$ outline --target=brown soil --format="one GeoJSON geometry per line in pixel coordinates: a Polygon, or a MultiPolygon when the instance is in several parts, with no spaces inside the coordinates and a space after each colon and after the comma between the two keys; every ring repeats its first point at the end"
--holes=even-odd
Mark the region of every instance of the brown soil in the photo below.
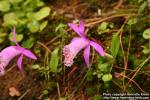
{"type": "Polygon", "coordinates": [[[0,94],[0,100],[18,100],[20,98],[22,100],[30,100],[37,99],[39,97],[42,90],[42,82],[39,81],[41,80],[37,80],[37,76],[33,72],[29,71],[29,73],[24,79],[22,76],[20,72],[17,67],[16,65],[15,67],[11,67],[9,71],[7,71],[5,75],[0,77],[0,91],[1,89],[0,94]],[[8,90],[12,87],[14,87],[20,94],[20,96],[18,97],[16,96],[12,97],[9,93],[11,92],[8,90]]]}

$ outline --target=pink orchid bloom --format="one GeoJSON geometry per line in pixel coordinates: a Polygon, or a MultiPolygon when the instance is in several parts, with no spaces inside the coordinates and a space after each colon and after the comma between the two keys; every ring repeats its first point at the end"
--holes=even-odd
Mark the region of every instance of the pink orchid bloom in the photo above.
{"type": "Polygon", "coordinates": [[[94,47],[94,49],[100,54],[98,55],[105,56],[105,53],[103,49],[100,45],[95,42],[88,39],[88,37],[87,39],[85,34],[84,31],[84,23],[85,22],[81,21],[78,27],[76,24],[71,23],[67,24],[81,37],[76,37],[72,39],[71,43],[67,45],[63,48],[63,54],[65,58],[64,62],[65,66],[66,66],[70,67],[73,63],[73,60],[75,57],[79,52],[80,51],[83,49],[84,49],[83,56],[87,66],[89,66],[90,62],[90,46],[94,47]]]}
{"type": "Polygon", "coordinates": [[[13,41],[15,42],[16,46],[9,46],[1,51],[0,54],[0,75],[4,75],[5,70],[4,70],[9,63],[14,57],[19,56],[20,56],[18,60],[17,61],[18,68],[19,68],[22,74],[23,75],[24,75],[23,72],[22,64],[23,56],[25,56],[32,59],[36,60],[37,58],[32,52],[22,47],[17,43],[16,36],[16,30],[14,27],[13,32],[13,41]]]}

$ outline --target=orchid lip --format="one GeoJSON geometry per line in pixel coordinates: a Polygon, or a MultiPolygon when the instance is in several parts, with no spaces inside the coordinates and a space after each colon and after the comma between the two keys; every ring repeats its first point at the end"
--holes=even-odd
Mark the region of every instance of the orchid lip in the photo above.
{"type": "Polygon", "coordinates": [[[4,49],[0,52],[0,74],[3,75],[5,71],[4,70],[12,59],[17,56],[21,54],[20,50],[19,52],[16,48],[13,48],[16,46],[10,46],[4,49]]]}
{"type": "Polygon", "coordinates": [[[81,38],[73,38],[73,39],[70,44],[66,45],[63,49],[63,54],[65,58],[64,63],[66,66],[71,66],[72,65],[74,61],[73,61],[76,55],[89,44],[89,40],[88,42],[87,39],[81,38]]]}

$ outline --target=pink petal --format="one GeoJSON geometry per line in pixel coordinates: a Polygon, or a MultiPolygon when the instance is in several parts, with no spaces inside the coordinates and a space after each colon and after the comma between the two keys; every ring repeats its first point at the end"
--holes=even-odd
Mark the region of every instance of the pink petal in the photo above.
{"type": "Polygon", "coordinates": [[[83,32],[84,32],[84,24],[83,26],[81,22],[81,25],[79,27],[75,24],[71,23],[68,23],[68,26],[72,28],[80,37],[85,37],[85,36],[83,32]]]}
{"type": "Polygon", "coordinates": [[[23,54],[28,57],[32,59],[36,60],[37,58],[32,52],[26,49],[24,49],[23,54]]]}
{"type": "Polygon", "coordinates": [[[83,55],[87,66],[89,66],[90,62],[90,45],[88,45],[84,50],[83,55]]]}
{"type": "Polygon", "coordinates": [[[72,23],[68,23],[68,26],[74,30],[74,31],[78,33],[79,37],[80,35],[79,30],[77,25],[72,23]]]}
{"type": "Polygon", "coordinates": [[[21,55],[17,61],[18,68],[19,68],[23,76],[24,76],[24,74],[22,66],[23,55],[21,55]]]}
{"type": "Polygon", "coordinates": [[[73,42],[77,40],[82,39],[79,37],[75,37],[70,41],[73,42]]]}
{"type": "Polygon", "coordinates": [[[98,44],[96,42],[90,41],[90,45],[94,47],[97,52],[102,56],[106,55],[105,54],[105,53],[102,47],[98,44]]]}
{"type": "Polygon", "coordinates": [[[37,58],[32,52],[22,47],[14,46],[17,50],[18,50],[23,54],[29,58],[36,60],[37,58]]]}
{"type": "Polygon", "coordinates": [[[13,32],[13,43],[14,41],[16,45],[20,47],[20,46],[17,41],[16,36],[16,28],[14,26],[13,30],[12,34],[13,32]]]}
{"type": "Polygon", "coordinates": [[[80,21],[79,31],[83,36],[84,34],[83,35],[84,32],[84,27],[85,29],[84,22],[82,21],[80,21]]]}

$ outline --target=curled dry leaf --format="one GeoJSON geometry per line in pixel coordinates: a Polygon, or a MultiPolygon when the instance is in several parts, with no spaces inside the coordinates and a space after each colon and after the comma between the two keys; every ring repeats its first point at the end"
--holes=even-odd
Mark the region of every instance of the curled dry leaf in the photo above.
{"type": "Polygon", "coordinates": [[[14,87],[10,87],[9,90],[9,95],[12,97],[16,96],[20,96],[21,95],[19,91],[14,87]]]}

